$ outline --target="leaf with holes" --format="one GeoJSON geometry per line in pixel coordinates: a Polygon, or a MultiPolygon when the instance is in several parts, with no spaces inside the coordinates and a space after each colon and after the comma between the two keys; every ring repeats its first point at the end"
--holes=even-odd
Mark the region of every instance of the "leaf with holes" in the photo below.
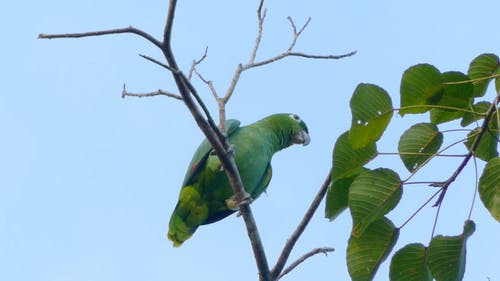
{"type": "Polygon", "coordinates": [[[390,281],[432,281],[433,278],[427,263],[427,258],[426,247],[419,243],[413,243],[405,246],[399,250],[393,255],[390,266],[390,281]]]}
{"type": "Polygon", "coordinates": [[[348,242],[347,253],[347,264],[349,273],[351,277],[352,281],[367,281],[372,280],[380,265],[387,257],[396,243],[399,235],[399,231],[390,220],[385,217],[372,223],[360,237],[351,236],[348,242]]]}
{"type": "Polygon", "coordinates": [[[490,77],[497,72],[499,68],[499,58],[494,54],[481,54],[473,60],[470,64],[468,71],[468,76],[475,81],[473,82],[474,86],[474,96],[479,97],[483,96],[486,92],[489,82],[494,78],[490,77]]]}
{"type": "Polygon", "coordinates": [[[374,170],[369,170],[360,174],[353,182],[349,190],[348,199],[348,205],[350,209],[353,221],[353,227],[352,234],[355,238],[361,236],[367,227],[373,222],[381,218],[395,207],[401,198],[402,194],[401,181],[398,174],[390,169],[383,168],[379,168],[374,170]]]}
{"type": "Polygon", "coordinates": [[[431,108],[425,105],[434,105],[438,103],[441,98],[444,88],[442,75],[438,69],[429,64],[419,64],[414,66],[413,66],[406,70],[403,75],[400,88],[401,102],[401,108],[399,112],[401,116],[408,113],[423,113],[429,111],[431,108]]]}
{"type": "MultiPolygon", "coordinates": [[[[498,125],[495,119],[496,113],[490,121],[487,130],[482,136],[477,147],[472,153],[477,157],[485,161],[488,161],[494,157],[498,156],[498,140],[499,134],[498,125]]],[[[479,134],[481,128],[476,128],[467,135],[467,140],[465,143],[467,149],[471,150],[472,146],[479,134]]]]}
{"type": "Polygon", "coordinates": [[[432,239],[428,248],[428,261],[429,267],[436,281],[455,281],[462,280],[464,274],[466,261],[466,243],[468,238],[472,235],[475,230],[475,223],[472,221],[466,221],[463,233],[457,236],[448,236],[438,235],[432,239]]]}
{"type": "Polygon", "coordinates": [[[352,183],[357,176],[361,173],[369,169],[362,168],[362,169],[348,177],[337,179],[333,179],[331,183],[326,196],[325,213],[325,217],[332,221],[346,209],[348,205],[348,195],[349,189],[352,183]]]}
{"type": "Polygon", "coordinates": [[[473,94],[473,85],[468,76],[460,72],[450,71],[442,74],[444,85],[443,94],[437,105],[443,108],[434,108],[430,110],[430,118],[432,123],[438,124],[461,118],[465,114],[465,110],[469,110],[469,106],[472,102],[473,94]]]}
{"type": "Polygon", "coordinates": [[[472,108],[468,110],[470,110],[473,112],[466,112],[463,117],[461,121],[461,127],[465,127],[477,120],[484,119],[485,116],[488,110],[491,105],[491,103],[485,101],[482,101],[472,105],[472,108]]]}
{"type": "Polygon", "coordinates": [[[438,129],[436,125],[429,123],[420,123],[415,125],[414,125],[403,133],[399,141],[398,148],[400,155],[400,157],[407,169],[412,172],[425,162],[438,151],[442,144],[443,140],[443,135],[438,129]]]}
{"type": "Polygon", "coordinates": [[[364,147],[358,148],[354,147],[349,140],[349,132],[345,132],[338,138],[335,144],[333,152],[332,177],[332,180],[341,179],[339,178],[347,177],[355,173],[359,173],[363,166],[376,156],[377,152],[376,144],[372,143],[364,147]]]}
{"type": "Polygon", "coordinates": [[[484,169],[479,182],[479,192],[481,199],[483,203],[490,213],[496,220],[500,222],[500,158],[496,157],[488,161],[484,169]]]}
{"type": "Polygon", "coordinates": [[[385,90],[376,85],[370,84],[365,84],[361,83],[356,88],[351,99],[350,104],[352,115],[352,121],[348,139],[354,148],[358,148],[371,145],[381,137],[393,115],[393,108],[391,98],[385,90]]]}

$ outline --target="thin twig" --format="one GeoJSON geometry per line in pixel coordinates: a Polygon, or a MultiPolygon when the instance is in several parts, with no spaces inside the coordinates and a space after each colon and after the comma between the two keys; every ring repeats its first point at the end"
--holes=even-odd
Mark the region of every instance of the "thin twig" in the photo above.
{"type": "Polygon", "coordinates": [[[204,53],[201,58],[197,60],[193,60],[192,64],[188,73],[188,77],[187,75],[188,80],[191,80],[193,72],[195,71],[197,65],[198,65],[203,61],[206,59],[208,52],[208,45],[205,49],[204,53]]]}
{"type": "Polygon", "coordinates": [[[129,26],[130,27],[123,28],[113,29],[98,31],[87,32],[77,33],[53,34],[44,34],[42,33],[38,35],[38,39],[46,39],[67,38],[73,38],[92,37],[106,35],[125,33],[130,33],[138,35],[144,38],[159,48],[163,47],[162,46],[162,42],[156,39],[151,35],[139,29],[129,26]]]}
{"type": "Polygon", "coordinates": [[[182,100],[182,97],[180,95],[169,92],[159,89],[157,91],[146,93],[131,93],[127,91],[125,85],[123,87],[122,94],[122,98],[129,97],[140,97],[138,98],[147,97],[160,96],[160,95],[169,97],[174,98],[180,100],[182,100]]]}
{"type": "Polygon", "coordinates": [[[440,190],[436,191],[431,197],[418,208],[405,222],[404,221],[400,227],[398,227],[399,230],[403,228],[408,222],[412,220],[412,218],[416,216],[429,202],[441,192],[441,188],[440,190]]]}
{"type": "Polygon", "coordinates": [[[171,72],[178,72],[179,70],[171,68],[171,67],[149,56],[141,54],[138,55],[141,56],[143,58],[168,70],[171,72]]]}
{"type": "Polygon", "coordinates": [[[258,32],[256,37],[254,46],[249,59],[249,64],[252,64],[255,60],[260,43],[262,38],[263,30],[263,25],[267,12],[267,10],[262,11],[264,0],[261,0],[258,7],[257,11],[258,23],[258,32]]]}
{"type": "Polygon", "coordinates": [[[258,62],[251,64],[247,64],[242,66],[242,71],[272,63],[290,56],[294,56],[307,58],[312,59],[340,59],[345,58],[351,56],[353,56],[358,51],[353,51],[345,54],[337,55],[315,55],[302,53],[298,52],[293,52],[287,51],[283,53],[269,59],[258,62]]]}
{"type": "Polygon", "coordinates": [[[314,198],[310,206],[306,212],[303,218],[295,230],[287,241],[274,267],[271,272],[271,275],[274,281],[280,276],[282,271],[293,248],[298,239],[302,234],[308,224],[319,206],[327,191],[331,181],[332,171],[331,168],[320,189],[317,194],[314,198]]]}
{"type": "Polygon", "coordinates": [[[289,273],[299,265],[306,260],[311,257],[318,254],[323,253],[326,257],[328,254],[328,252],[333,252],[335,248],[326,247],[322,247],[324,248],[317,248],[312,250],[304,255],[294,262],[281,273],[276,280],[280,279],[285,275],[289,273]]]}

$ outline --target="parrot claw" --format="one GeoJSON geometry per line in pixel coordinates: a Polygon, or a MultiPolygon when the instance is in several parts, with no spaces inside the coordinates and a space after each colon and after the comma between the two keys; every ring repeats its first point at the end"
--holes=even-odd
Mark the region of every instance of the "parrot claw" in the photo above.
{"type": "Polygon", "coordinates": [[[249,195],[246,191],[242,191],[244,192],[242,200],[237,200],[236,196],[234,195],[230,197],[231,198],[225,200],[226,206],[231,210],[235,210],[233,211],[239,210],[239,207],[241,204],[250,203],[253,201],[253,198],[251,198],[250,193],[249,195]]]}

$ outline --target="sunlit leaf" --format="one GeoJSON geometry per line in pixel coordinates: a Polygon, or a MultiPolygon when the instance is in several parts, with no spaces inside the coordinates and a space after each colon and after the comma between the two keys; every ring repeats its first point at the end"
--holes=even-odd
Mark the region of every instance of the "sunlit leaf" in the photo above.
{"type": "Polygon", "coordinates": [[[437,105],[443,108],[433,108],[430,112],[431,123],[438,124],[453,120],[460,118],[465,114],[464,110],[468,110],[469,106],[472,102],[473,92],[473,85],[468,76],[460,72],[444,72],[442,76],[444,84],[444,89],[443,94],[437,105]]]}
{"type": "MultiPolygon", "coordinates": [[[[498,138],[499,136],[498,125],[495,119],[496,118],[492,118],[489,123],[488,129],[482,136],[477,147],[473,152],[474,155],[480,159],[487,161],[494,157],[498,156],[498,138]]],[[[474,143],[479,134],[480,128],[476,128],[467,135],[468,139],[465,143],[467,149],[471,150],[474,143]]],[[[496,113],[495,115],[493,117],[496,117],[496,113]]]]}
{"type": "Polygon", "coordinates": [[[469,66],[468,75],[471,79],[476,80],[473,84],[474,84],[474,97],[480,97],[484,95],[487,89],[488,83],[494,78],[490,78],[482,80],[477,80],[482,78],[489,77],[496,73],[499,67],[499,58],[494,54],[481,54],[472,61],[469,66]]]}
{"type": "Polygon", "coordinates": [[[488,162],[484,169],[481,177],[479,183],[479,193],[482,201],[485,206],[491,214],[496,220],[500,222],[500,158],[496,157],[488,161],[488,162]]]}
{"type": "Polygon", "coordinates": [[[432,276],[427,263],[427,258],[426,247],[419,243],[415,243],[406,245],[395,253],[392,258],[390,268],[390,281],[432,281],[432,276]]]}
{"type": "Polygon", "coordinates": [[[385,217],[372,223],[360,237],[351,236],[348,243],[347,252],[347,264],[349,273],[351,277],[352,281],[367,281],[372,280],[381,263],[385,260],[397,241],[399,235],[399,231],[390,220],[385,217]]]}
{"type": "Polygon", "coordinates": [[[371,84],[365,84],[361,83],[356,88],[351,99],[350,104],[352,115],[352,121],[349,136],[349,140],[353,147],[359,148],[371,145],[379,139],[385,130],[393,114],[393,108],[391,99],[387,92],[378,86],[371,84]]]}
{"type": "Polygon", "coordinates": [[[442,133],[438,129],[436,125],[429,123],[420,123],[413,126],[403,133],[399,141],[398,148],[401,158],[404,164],[411,173],[430,157],[440,149],[443,139],[442,133]]]}
{"type": "Polygon", "coordinates": [[[477,120],[483,119],[484,118],[486,113],[491,105],[491,103],[485,101],[481,101],[473,105],[471,109],[468,110],[470,110],[474,112],[474,113],[467,112],[465,113],[461,122],[461,127],[465,127],[477,120]]]}
{"type": "Polygon", "coordinates": [[[353,226],[352,235],[356,237],[361,236],[367,227],[373,222],[381,218],[395,207],[401,198],[402,194],[401,181],[397,173],[389,169],[383,168],[366,171],[357,176],[351,185],[348,196],[348,203],[351,213],[353,221],[353,226]]]}
{"type": "Polygon", "coordinates": [[[431,271],[436,281],[457,281],[462,280],[465,269],[466,259],[466,242],[475,230],[475,225],[473,221],[466,221],[464,227],[464,231],[461,235],[455,236],[445,236],[439,235],[433,238],[428,249],[428,263],[431,271]]]}
{"type": "Polygon", "coordinates": [[[348,205],[348,195],[349,189],[352,183],[357,176],[368,169],[362,168],[359,172],[348,177],[332,180],[326,196],[325,213],[325,217],[332,221],[346,209],[348,205]]]}
{"type": "Polygon", "coordinates": [[[349,132],[345,132],[338,138],[334,147],[333,154],[332,179],[334,180],[349,176],[354,173],[359,173],[363,166],[376,156],[377,152],[376,144],[372,143],[364,147],[358,148],[353,147],[353,146],[349,140],[349,132]]]}
{"type": "Polygon", "coordinates": [[[399,113],[402,115],[409,113],[423,113],[428,111],[431,109],[424,105],[433,105],[438,103],[441,98],[444,88],[442,75],[435,67],[429,64],[420,64],[411,67],[405,71],[402,78],[400,91],[401,97],[401,109],[399,113]]]}

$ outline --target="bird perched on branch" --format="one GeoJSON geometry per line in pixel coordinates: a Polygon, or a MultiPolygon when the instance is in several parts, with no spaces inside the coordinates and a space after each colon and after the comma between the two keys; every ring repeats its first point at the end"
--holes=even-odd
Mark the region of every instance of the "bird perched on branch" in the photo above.
{"type": "MultiPolygon", "coordinates": [[[[177,247],[190,237],[200,225],[209,224],[220,220],[237,211],[238,205],[234,203],[232,189],[218,157],[213,151],[209,142],[205,139],[198,148],[191,161],[180,191],[179,200],[170,219],[168,237],[173,243],[177,247]]],[[[295,144],[309,145],[310,139],[306,124],[296,114],[274,114],[247,126],[239,127],[240,122],[236,120],[228,120],[226,124],[228,140],[234,147],[234,156],[245,190],[252,199],[256,199],[266,188],[271,180],[272,170],[270,162],[274,153],[295,144]]]]}

